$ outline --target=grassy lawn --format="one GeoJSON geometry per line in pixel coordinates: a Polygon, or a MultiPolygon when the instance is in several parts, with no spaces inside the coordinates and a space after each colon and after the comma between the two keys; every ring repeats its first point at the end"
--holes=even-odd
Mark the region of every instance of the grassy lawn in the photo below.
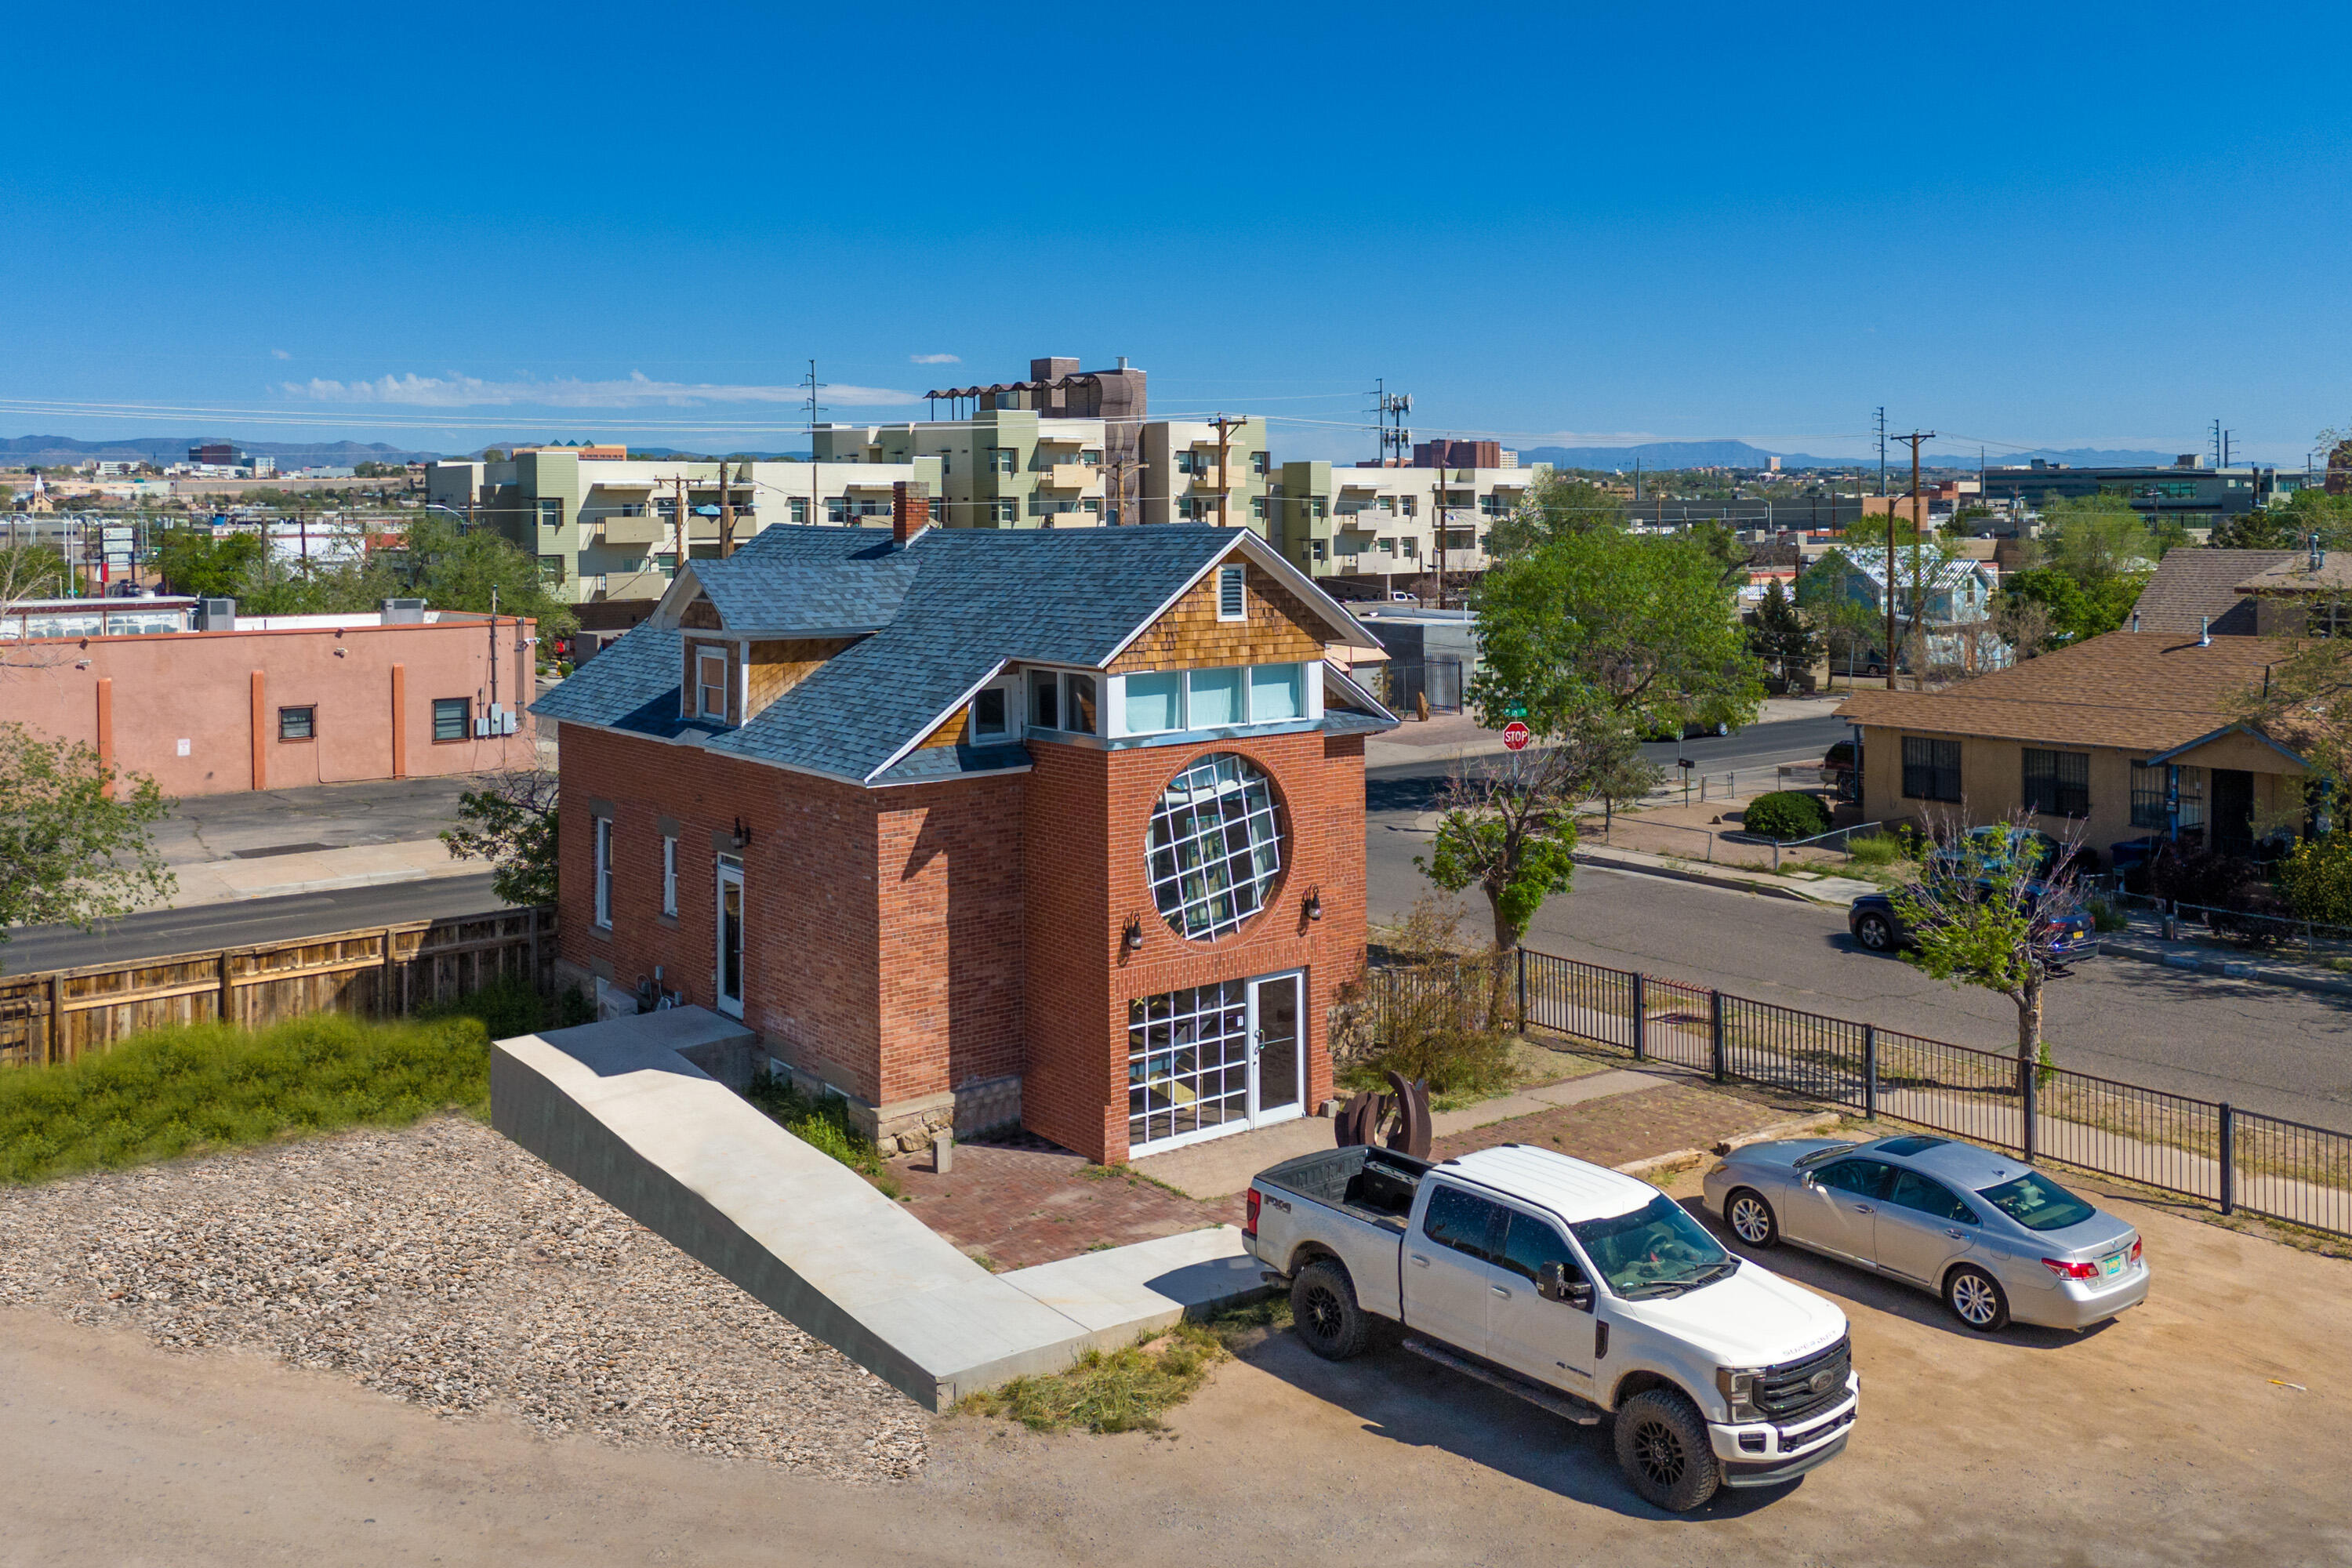
{"type": "Polygon", "coordinates": [[[527,986],[498,986],[412,1020],[384,1021],[325,1013],[253,1031],[211,1023],[143,1033],[74,1063],[0,1073],[0,1182],[26,1184],[98,1168],[117,1168],[359,1126],[397,1126],[449,1108],[488,1115],[489,1040],[542,1027],[551,1005],[527,986]]]}

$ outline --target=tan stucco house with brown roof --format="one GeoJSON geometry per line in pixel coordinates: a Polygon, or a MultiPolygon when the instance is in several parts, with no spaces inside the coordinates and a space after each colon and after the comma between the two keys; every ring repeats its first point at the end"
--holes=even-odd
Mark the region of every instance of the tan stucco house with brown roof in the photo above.
{"type": "Polygon", "coordinates": [[[2107,862],[2115,843],[2169,832],[2241,853],[2252,846],[2255,823],[2303,816],[2305,764],[2289,747],[2240,721],[2236,705],[2264,684],[2265,670],[2294,651],[2287,641],[2251,636],[2200,637],[2144,631],[2116,631],[1937,691],[1865,691],[1845,702],[1839,714],[1857,726],[1862,741],[1862,805],[1864,820],[1922,826],[1954,817],[1974,826],[2030,813],[2036,826],[2059,837],[2079,824],[2084,844],[2107,862]]]}

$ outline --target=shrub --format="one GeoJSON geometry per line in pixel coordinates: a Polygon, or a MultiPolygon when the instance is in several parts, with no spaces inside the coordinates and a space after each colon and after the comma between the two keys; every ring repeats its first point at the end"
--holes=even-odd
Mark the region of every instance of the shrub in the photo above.
{"type": "Polygon", "coordinates": [[[877,1148],[851,1121],[845,1101],[833,1095],[813,1097],[801,1091],[791,1080],[762,1070],[745,1092],[745,1099],[798,1139],[864,1175],[890,1195],[898,1196],[898,1186],[877,1148]]]}
{"type": "Polygon", "coordinates": [[[2320,837],[2303,839],[2276,867],[2277,884],[2294,912],[2304,919],[2336,925],[2352,925],[2352,833],[2332,832],[2320,837]]]}
{"type": "Polygon", "coordinates": [[[2116,903],[2105,900],[2094,899],[2087,901],[2085,908],[2097,931],[2104,932],[2120,931],[2127,929],[2128,920],[2125,910],[2116,903]]]}
{"type": "Polygon", "coordinates": [[[1424,896],[1402,925],[1381,931],[1376,956],[1381,963],[1342,988],[1330,1021],[1335,1073],[1341,1088],[1383,1089],[1391,1069],[1409,1079],[1425,1079],[1433,1098],[1478,1098],[1508,1089],[1514,1079],[1508,1035],[1486,1026],[1490,984],[1497,959],[1491,952],[1473,952],[1460,929],[1462,908],[1449,901],[1424,896]]]}
{"type": "Polygon", "coordinates": [[[383,1022],[324,1013],[254,1031],[208,1023],[140,1034],[76,1062],[0,1074],[0,1181],[27,1184],[98,1167],[116,1168],[353,1125],[401,1126],[444,1109],[487,1110],[489,1034],[478,1018],[452,1013],[435,1021],[383,1022]]]}
{"type": "Polygon", "coordinates": [[[1764,794],[1751,802],[1743,815],[1743,825],[1747,831],[1783,842],[1815,837],[1831,830],[1829,808],[1815,795],[1792,791],[1764,794]]]}

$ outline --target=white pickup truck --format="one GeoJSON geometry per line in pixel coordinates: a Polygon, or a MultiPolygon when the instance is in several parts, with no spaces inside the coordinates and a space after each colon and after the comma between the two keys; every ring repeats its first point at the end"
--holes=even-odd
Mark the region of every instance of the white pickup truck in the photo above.
{"type": "Polygon", "coordinates": [[[1545,1150],[1506,1144],[1432,1164],[1392,1151],[1358,1145],[1302,1156],[1260,1173],[1247,1194],[1246,1246],[1291,1295],[1297,1332],[1315,1353],[1339,1361],[1365,1350],[1375,1318],[1402,1325],[1405,1347],[1587,1426],[1613,1415],[1615,1456],[1635,1491],[1654,1505],[1680,1511],[1700,1507],[1719,1488],[1783,1483],[1836,1457],[1845,1447],[1859,1405],[1845,1316],[1833,1305],[1727,1251],[1679,1205],[1647,1183],[1545,1150]]]}

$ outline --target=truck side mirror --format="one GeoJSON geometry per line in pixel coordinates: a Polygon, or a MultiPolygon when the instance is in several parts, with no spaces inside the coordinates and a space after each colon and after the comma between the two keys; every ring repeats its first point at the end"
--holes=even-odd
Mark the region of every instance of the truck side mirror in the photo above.
{"type": "Polygon", "coordinates": [[[1538,1277],[1538,1293],[1549,1299],[1563,1302],[1581,1310],[1591,1310],[1592,1301],[1592,1285],[1581,1278],[1570,1280],[1562,1263],[1554,1261],[1540,1265],[1538,1277]]]}

